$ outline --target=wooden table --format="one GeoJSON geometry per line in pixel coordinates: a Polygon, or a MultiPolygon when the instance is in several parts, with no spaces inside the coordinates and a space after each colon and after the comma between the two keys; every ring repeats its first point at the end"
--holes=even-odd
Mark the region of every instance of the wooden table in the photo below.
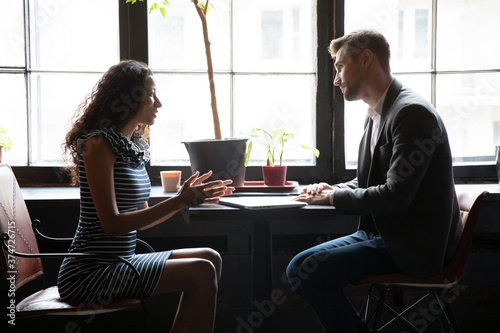
{"type": "MultiPolygon", "coordinates": [[[[213,204],[205,204],[191,209],[183,214],[177,214],[172,224],[165,223],[141,232],[141,236],[164,237],[174,232],[173,236],[190,237],[192,229],[185,224],[193,223],[197,233],[209,236],[226,235],[231,239],[229,247],[232,254],[241,252],[241,248],[250,249],[251,267],[251,275],[250,279],[252,304],[270,300],[273,289],[273,264],[272,259],[273,235],[291,235],[312,232],[319,234],[347,234],[357,227],[353,219],[347,220],[345,215],[337,215],[334,207],[322,206],[310,206],[298,209],[289,209],[250,211],[213,204]]],[[[22,188],[22,193],[30,209],[34,209],[38,212],[46,213],[45,225],[49,234],[61,237],[67,237],[69,228],[74,231],[78,217],[79,195],[78,188],[54,187],[56,188],[22,188]],[[60,213],[64,216],[63,224],[56,219],[60,213]],[[74,215],[72,223],[68,223],[70,213],[74,215]]],[[[468,184],[456,186],[458,191],[462,188],[473,188],[479,190],[486,190],[490,192],[485,198],[476,230],[478,234],[500,234],[500,184],[468,184]]],[[[500,259],[498,253],[472,253],[468,271],[464,281],[468,284],[480,286],[496,286],[500,280],[500,273],[497,264],[500,259]]],[[[263,322],[251,327],[254,332],[271,332],[271,316],[263,316],[263,322]]],[[[171,195],[163,193],[160,187],[153,187],[150,202],[151,206],[171,195]]],[[[252,311],[261,311],[254,307],[252,311]]]]}
{"type": "MultiPolygon", "coordinates": [[[[273,231],[278,230],[281,234],[289,231],[288,224],[296,233],[298,227],[303,229],[312,228],[316,230],[330,230],[331,226],[329,222],[335,220],[335,208],[331,206],[308,206],[301,208],[269,209],[261,210],[249,210],[230,207],[217,204],[203,204],[178,213],[167,222],[139,232],[139,236],[146,240],[150,237],[172,236],[172,230],[179,231],[181,236],[189,235],[189,225],[199,225],[206,222],[208,226],[204,229],[206,236],[223,235],[235,235],[232,248],[244,247],[246,244],[234,244],[238,242],[238,233],[247,233],[250,237],[251,272],[251,295],[252,311],[263,312],[255,305],[268,302],[272,299],[273,283],[273,268],[272,262],[273,250],[272,237],[273,231]]],[[[50,209],[52,207],[60,209],[65,207],[77,213],[77,208],[79,204],[79,188],[56,187],[52,188],[22,188],[22,195],[30,208],[50,209]]],[[[249,323],[254,332],[271,332],[272,315],[261,314],[262,322],[254,323],[249,323]]],[[[52,226],[45,223],[48,234],[60,237],[66,237],[74,231],[68,230],[75,227],[75,221],[71,227],[52,226]]],[[[163,193],[161,187],[153,186],[149,202],[152,206],[174,194],[172,193],[163,193]]],[[[237,195],[262,195],[265,193],[241,193],[237,195]]],[[[335,226],[339,231],[343,226],[335,226]]],[[[285,193],[279,195],[289,195],[294,193],[285,193]]]]}

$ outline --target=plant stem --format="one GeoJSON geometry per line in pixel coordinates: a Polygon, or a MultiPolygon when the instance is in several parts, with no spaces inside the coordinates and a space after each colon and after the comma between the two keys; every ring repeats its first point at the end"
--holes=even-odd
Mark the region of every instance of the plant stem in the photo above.
{"type": "Polygon", "coordinates": [[[204,16],[205,15],[206,16],[208,9],[209,4],[209,0],[207,0],[205,4],[204,16]]]}
{"type": "MultiPolygon", "coordinates": [[[[200,18],[202,24],[204,40],[207,62],[207,69],[210,87],[211,97],[211,105],[213,118],[215,139],[220,141],[222,138],[219,116],[218,115],[217,104],[216,99],[212,60],[210,46],[210,42],[208,36],[208,30],[206,18],[204,11],[198,7],[198,0],[192,0],[195,7],[200,18]]],[[[206,5],[208,7],[208,0],[206,5]]]]}

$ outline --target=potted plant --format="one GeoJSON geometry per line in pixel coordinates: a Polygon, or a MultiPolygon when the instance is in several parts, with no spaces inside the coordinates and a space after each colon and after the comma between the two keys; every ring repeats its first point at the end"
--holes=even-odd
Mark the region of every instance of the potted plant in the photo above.
{"type": "Polygon", "coordinates": [[[2,163],[2,152],[3,150],[8,151],[11,147],[11,141],[9,136],[8,135],[6,130],[2,127],[0,127],[0,163],[2,163]]]}
{"type": "MultiPolygon", "coordinates": [[[[286,182],[287,165],[283,165],[283,155],[285,151],[285,144],[295,136],[292,132],[288,132],[283,129],[278,129],[274,131],[268,131],[258,128],[253,128],[249,134],[250,138],[246,155],[245,166],[248,164],[253,146],[253,142],[256,141],[265,147],[267,156],[266,159],[266,166],[262,166],[262,169],[264,184],[268,186],[284,186],[286,182]],[[276,164],[276,156],[279,156],[279,165],[276,164]]],[[[312,151],[314,155],[318,158],[320,153],[318,149],[302,144],[301,147],[312,151]]]]}
{"type": "MultiPolygon", "coordinates": [[[[247,139],[237,138],[222,139],[222,136],[217,105],[211,52],[206,16],[208,12],[208,7],[213,7],[208,0],[204,3],[197,0],[189,0],[193,3],[201,22],[206,56],[211,102],[211,108],[213,120],[214,132],[214,136],[215,140],[205,140],[184,142],[190,157],[191,167],[192,172],[199,171],[202,173],[213,170],[212,179],[232,179],[235,186],[243,186],[245,175],[245,167],[244,162],[247,139]]],[[[149,9],[149,13],[158,9],[164,18],[166,18],[166,6],[170,5],[168,0],[158,3],[153,3],[149,9]]],[[[126,3],[134,4],[138,0],[126,0],[126,3]]]]}

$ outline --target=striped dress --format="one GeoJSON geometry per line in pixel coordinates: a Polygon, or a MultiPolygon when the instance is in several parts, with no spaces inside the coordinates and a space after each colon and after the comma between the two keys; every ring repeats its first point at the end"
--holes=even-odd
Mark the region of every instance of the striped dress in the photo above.
{"type": "MultiPolygon", "coordinates": [[[[79,170],[80,176],[80,218],[73,242],[68,252],[102,253],[122,256],[131,262],[139,272],[143,281],[145,296],[150,296],[156,288],[166,261],[170,257],[171,251],[143,254],[135,254],[136,240],[136,230],[117,237],[108,237],[103,230],[92,199],[87,180],[82,157],[80,154],[79,170]]],[[[140,288],[131,269],[126,264],[114,259],[79,258],[65,258],[60,269],[58,279],[58,289],[63,300],[70,301],[108,300],[117,298],[140,297],[140,288]]],[[[130,212],[136,210],[149,198],[151,186],[144,164],[149,160],[149,146],[136,132],[130,141],[120,133],[117,133],[110,129],[104,129],[91,132],[78,141],[78,150],[81,155],[87,139],[91,137],[97,137],[108,140],[116,153],[117,159],[114,168],[114,179],[116,200],[119,212],[130,212]]]]}

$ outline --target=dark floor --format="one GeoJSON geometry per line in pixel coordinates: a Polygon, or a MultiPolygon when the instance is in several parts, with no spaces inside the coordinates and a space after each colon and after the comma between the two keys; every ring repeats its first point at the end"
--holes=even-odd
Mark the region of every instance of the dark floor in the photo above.
{"type": "MultiPolygon", "coordinates": [[[[122,311],[95,316],[91,315],[81,317],[63,316],[47,316],[42,318],[17,320],[15,328],[11,326],[1,330],[3,332],[71,333],[128,332],[134,333],[142,331],[143,318],[140,311],[122,311]]],[[[284,304],[272,310],[272,333],[279,333],[301,332],[308,333],[322,333],[321,328],[309,307],[302,305],[288,306],[284,304]]],[[[462,333],[500,333],[500,305],[494,306],[464,306],[460,305],[452,308],[462,333]]],[[[253,333],[258,331],[261,317],[261,313],[245,309],[237,309],[219,308],[217,315],[215,333],[253,333]]],[[[171,307],[162,310],[158,309],[150,310],[146,316],[146,332],[168,332],[175,312],[175,308],[171,307]]],[[[426,333],[440,332],[437,322],[430,323],[426,333]]],[[[406,332],[405,327],[393,327],[386,332],[402,333],[406,332]]]]}

